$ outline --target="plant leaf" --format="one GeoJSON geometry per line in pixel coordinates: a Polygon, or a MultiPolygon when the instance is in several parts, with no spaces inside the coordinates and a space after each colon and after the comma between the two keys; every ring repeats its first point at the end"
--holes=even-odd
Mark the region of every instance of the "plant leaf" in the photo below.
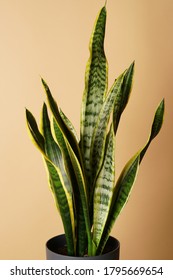
{"type": "Polygon", "coordinates": [[[75,225],[73,207],[73,203],[71,194],[67,190],[64,179],[61,175],[61,172],[58,167],[56,167],[45,157],[44,157],[47,167],[49,175],[49,180],[51,181],[51,185],[55,200],[57,205],[58,205],[58,209],[60,213],[64,228],[66,239],[68,255],[74,256],[76,253],[76,248],[75,231],[74,233],[75,225]]]}
{"type": "Polygon", "coordinates": [[[81,147],[83,154],[85,167],[88,178],[90,178],[91,173],[90,158],[91,138],[92,140],[93,131],[105,97],[107,90],[107,70],[108,66],[104,51],[104,42],[106,19],[106,9],[104,6],[99,13],[95,23],[93,31],[91,36],[89,48],[90,52],[90,56],[86,67],[85,78],[85,88],[83,96],[82,104],[81,117],[81,147]]]}
{"type": "MultiPolygon", "coordinates": [[[[139,161],[139,165],[140,164],[148,148],[152,141],[158,134],[159,133],[163,123],[164,111],[164,100],[162,100],[157,109],[154,118],[149,139],[144,147],[145,148],[140,149],[130,160],[126,165],[121,174],[117,182],[114,193],[112,201],[112,206],[110,210],[109,216],[104,230],[103,236],[98,249],[97,253],[100,253],[103,249],[109,236],[109,234],[114,223],[118,216],[122,210],[128,199],[137,173],[138,172],[134,173],[136,168],[136,172],[138,166],[136,166],[135,162],[139,161]],[[123,179],[129,176],[125,175],[129,173],[129,174],[132,173],[131,182],[127,188],[126,187],[126,183],[125,185],[123,184],[127,181],[123,179]],[[128,170],[130,170],[130,173],[129,172],[128,170]],[[131,183],[131,188],[130,186],[131,183]]],[[[127,182],[128,184],[128,179],[127,182]]]]}
{"type": "Polygon", "coordinates": [[[58,203],[59,209],[63,223],[64,227],[65,233],[70,240],[66,240],[70,247],[67,247],[68,251],[70,255],[75,255],[75,242],[76,244],[75,237],[75,221],[73,205],[73,191],[70,179],[67,172],[65,168],[63,155],[60,148],[54,139],[51,132],[50,123],[47,111],[46,105],[44,103],[42,114],[42,128],[45,141],[45,151],[47,158],[48,156],[49,161],[45,158],[49,173],[51,184],[54,190],[54,194],[56,195],[56,199],[58,203]]]}
{"type": "Polygon", "coordinates": [[[60,113],[59,110],[58,106],[52,95],[48,86],[44,80],[42,78],[42,83],[44,87],[47,97],[50,108],[55,119],[57,123],[63,134],[66,138],[70,144],[72,148],[77,156],[79,160],[81,165],[83,165],[80,151],[79,146],[74,135],[72,131],[66,124],[62,118],[60,113]]]}
{"type": "Polygon", "coordinates": [[[44,138],[42,134],[41,134],[39,130],[35,119],[31,112],[27,109],[26,110],[26,115],[27,127],[29,131],[29,135],[31,136],[31,139],[37,147],[38,149],[44,152],[45,151],[45,147],[44,138]]]}
{"type": "Polygon", "coordinates": [[[132,88],[133,79],[134,71],[134,61],[127,70],[124,76],[122,87],[122,90],[116,96],[114,107],[113,115],[114,131],[115,136],[116,134],[121,115],[125,108],[128,102],[129,98],[132,88]]]}
{"type": "Polygon", "coordinates": [[[155,114],[153,122],[149,139],[147,143],[144,148],[140,151],[139,150],[140,156],[140,162],[141,162],[149,146],[152,141],[158,134],[159,133],[163,123],[164,115],[164,111],[165,105],[164,98],[160,103],[155,113],[155,114]]]}
{"type": "MultiPolygon", "coordinates": [[[[78,190],[80,194],[80,198],[84,216],[86,229],[88,240],[88,254],[91,255],[92,253],[92,248],[91,233],[91,229],[89,213],[88,195],[87,191],[86,180],[82,172],[82,170],[78,160],[74,152],[68,142],[66,142],[69,153],[73,167],[74,172],[78,183],[78,190]]],[[[81,234],[83,234],[82,232],[81,234]]]]}
{"type": "Polygon", "coordinates": [[[113,192],[115,181],[115,162],[114,156],[115,156],[114,152],[115,148],[114,143],[114,135],[113,126],[111,126],[110,129],[109,134],[108,134],[106,143],[104,159],[102,167],[97,179],[94,192],[94,212],[93,233],[93,240],[97,247],[99,243],[105,226],[109,211],[113,194],[113,192]]]}
{"type": "Polygon", "coordinates": [[[69,172],[71,176],[71,180],[73,183],[73,192],[75,203],[75,205],[77,212],[78,217],[77,222],[77,230],[81,232],[80,233],[81,236],[79,240],[78,247],[78,254],[81,256],[85,248],[83,247],[87,244],[84,242],[86,233],[87,231],[88,241],[89,239],[89,244],[91,244],[91,234],[90,230],[91,230],[89,215],[88,200],[88,196],[86,184],[86,181],[79,162],[74,152],[66,138],[62,133],[55,119],[54,118],[53,125],[56,139],[62,148],[63,151],[66,156],[69,172]],[[83,235],[83,240],[82,238],[83,235]]]}
{"type": "Polygon", "coordinates": [[[110,233],[115,221],[120,213],[127,202],[129,197],[136,178],[139,164],[139,156],[134,156],[126,165],[121,173],[116,185],[114,194],[113,196],[111,205],[108,218],[102,235],[102,238],[98,247],[97,254],[100,254],[104,248],[110,233]]]}
{"type": "Polygon", "coordinates": [[[55,141],[52,135],[49,118],[48,116],[46,104],[45,103],[43,107],[42,120],[42,129],[45,141],[45,151],[47,156],[55,166],[59,167],[61,171],[63,177],[66,181],[66,185],[71,193],[72,193],[72,188],[69,180],[65,169],[63,156],[61,150],[59,146],[55,141]]]}
{"type": "Polygon", "coordinates": [[[73,178],[73,169],[70,157],[65,140],[65,136],[62,132],[62,131],[59,126],[58,126],[56,121],[54,117],[53,116],[52,127],[52,135],[53,135],[55,140],[60,148],[62,153],[64,157],[64,161],[65,167],[69,175],[69,177],[70,175],[72,180],[73,178]]]}
{"type": "MultiPolygon", "coordinates": [[[[75,239],[74,232],[75,226],[73,209],[72,194],[70,188],[66,186],[67,178],[64,182],[64,177],[62,177],[59,167],[55,166],[55,162],[58,166],[58,162],[62,168],[61,159],[61,155],[57,155],[58,152],[55,152],[55,156],[52,157],[52,153],[55,147],[49,147],[50,145],[55,146],[51,135],[50,128],[49,120],[48,118],[46,106],[44,105],[43,109],[44,115],[42,123],[43,123],[43,127],[44,137],[45,135],[49,138],[45,141],[43,136],[38,129],[36,121],[32,113],[27,110],[26,111],[27,126],[31,136],[32,140],[36,145],[41,152],[45,161],[48,170],[49,184],[54,195],[55,202],[58,209],[61,215],[67,239],[68,255],[75,255],[75,239]],[[54,162],[54,164],[50,158],[49,160],[48,153],[54,162]],[[50,141],[50,143],[47,143],[47,140],[50,141]],[[47,156],[46,154],[47,151],[47,156]]],[[[57,150],[61,151],[57,147],[57,150]]]]}
{"type": "Polygon", "coordinates": [[[76,256],[80,256],[84,255],[86,247],[86,230],[85,221],[80,194],[78,183],[76,178],[75,173],[69,152],[69,149],[71,149],[71,146],[68,147],[68,145],[65,139],[66,139],[62,132],[57,124],[56,120],[53,117],[53,129],[55,136],[55,138],[60,146],[65,158],[66,169],[68,170],[69,175],[71,179],[73,190],[73,197],[76,215],[76,256]]]}
{"type": "Polygon", "coordinates": [[[71,129],[72,134],[75,136],[77,144],[79,141],[79,140],[75,129],[72,123],[71,122],[63,112],[60,108],[59,112],[61,116],[61,117],[68,128],[70,131],[71,129]]]}
{"type": "Polygon", "coordinates": [[[120,94],[125,72],[124,73],[120,75],[114,83],[105,100],[101,109],[96,126],[94,130],[93,138],[92,139],[91,154],[92,172],[93,176],[94,180],[95,180],[101,167],[103,159],[106,139],[106,134],[107,128],[111,113],[113,109],[116,96],[120,94]]]}

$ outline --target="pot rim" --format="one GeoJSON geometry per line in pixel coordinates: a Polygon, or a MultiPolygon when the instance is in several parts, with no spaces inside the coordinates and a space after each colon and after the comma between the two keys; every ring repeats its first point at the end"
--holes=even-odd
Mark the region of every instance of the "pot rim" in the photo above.
{"type": "Polygon", "coordinates": [[[71,256],[59,253],[56,249],[54,251],[55,243],[55,242],[59,241],[60,244],[62,241],[63,247],[66,243],[65,238],[65,234],[59,234],[49,239],[46,243],[46,252],[48,258],[46,259],[50,259],[48,256],[49,255],[51,254],[51,258],[56,260],[56,256],[67,260],[86,260],[103,259],[101,260],[109,259],[110,254],[115,254],[119,256],[120,244],[119,240],[112,236],[109,236],[109,238],[106,244],[105,248],[111,244],[112,248],[112,249],[100,255],[92,256],[85,256],[81,257],[77,256],[71,256]],[[113,241],[113,245],[112,243],[113,241]]]}

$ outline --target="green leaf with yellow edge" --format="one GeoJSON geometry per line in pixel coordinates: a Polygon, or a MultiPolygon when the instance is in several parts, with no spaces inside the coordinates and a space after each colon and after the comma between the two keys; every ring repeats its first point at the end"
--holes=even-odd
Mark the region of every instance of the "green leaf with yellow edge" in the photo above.
{"type": "Polygon", "coordinates": [[[32,143],[33,141],[34,143],[38,149],[44,152],[45,151],[45,147],[44,138],[42,134],[40,132],[38,128],[38,126],[34,117],[31,112],[27,109],[26,110],[26,115],[27,127],[29,132],[29,136],[31,136],[32,143]]]}
{"type": "Polygon", "coordinates": [[[100,112],[94,131],[92,139],[91,153],[91,157],[90,159],[92,167],[92,176],[94,181],[95,181],[102,165],[104,154],[106,140],[107,130],[108,125],[111,113],[112,113],[116,97],[116,96],[120,94],[123,82],[124,76],[126,72],[124,72],[124,73],[120,75],[114,83],[107,96],[106,97],[100,112]]]}
{"type": "Polygon", "coordinates": [[[127,163],[122,172],[116,184],[115,191],[113,195],[111,204],[108,217],[106,222],[100,243],[97,249],[97,254],[101,254],[104,248],[109,236],[111,230],[116,220],[123,208],[127,202],[133,186],[136,178],[139,165],[139,156],[135,156],[127,163]]]}
{"type": "Polygon", "coordinates": [[[74,151],[79,160],[81,165],[83,164],[81,155],[78,143],[77,142],[75,135],[74,135],[72,130],[68,127],[61,116],[58,106],[55,100],[52,95],[50,90],[46,82],[42,79],[42,83],[45,90],[46,95],[48,100],[49,105],[52,113],[57,122],[57,123],[63,134],[66,138],[74,151]]]}
{"type": "Polygon", "coordinates": [[[94,200],[93,198],[94,204],[93,202],[94,208],[93,229],[93,240],[97,247],[99,243],[106,223],[106,221],[108,216],[111,203],[115,184],[115,154],[114,135],[113,126],[111,125],[109,133],[107,137],[107,141],[106,142],[104,159],[102,167],[96,181],[94,192],[94,200]]]}
{"type": "Polygon", "coordinates": [[[124,77],[121,90],[116,96],[115,102],[114,105],[113,115],[114,131],[115,136],[117,131],[117,130],[121,116],[121,115],[125,108],[128,102],[132,88],[134,72],[134,61],[127,70],[124,76],[124,77]]]}
{"type": "Polygon", "coordinates": [[[74,215],[73,202],[71,194],[67,189],[67,187],[64,178],[62,177],[60,169],[56,166],[50,161],[45,157],[44,158],[46,163],[49,176],[49,180],[51,181],[51,188],[53,192],[55,201],[58,207],[59,213],[60,213],[63,224],[66,237],[66,239],[68,255],[72,256],[76,255],[76,250],[75,229],[75,220],[74,215]]]}
{"type": "Polygon", "coordinates": [[[90,157],[92,136],[97,120],[99,114],[104,100],[107,92],[108,68],[107,62],[104,51],[104,42],[106,19],[106,9],[104,6],[99,13],[96,19],[91,37],[89,46],[90,56],[86,67],[85,78],[85,87],[83,95],[81,113],[81,140],[80,144],[84,159],[84,163],[88,179],[89,181],[91,178],[91,172],[90,157]]]}
{"type": "Polygon", "coordinates": [[[70,130],[71,130],[72,133],[76,139],[77,144],[79,141],[77,133],[72,123],[71,122],[60,108],[59,110],[59,114],[60,112],[61,117],[68,128],[70,130]]]}
{"type": "Polygon", "coordinates": [[[126,165],[121,174],[116,184],[115,190],[113,196],[112,203],[106,225],[105,226],[101,241],[97,252],[98,253],[102,252],[103,249],[109,236],[111,230],[117,218],[121,212],[129,198],[131,191],[137,172],[137,161],[139,165],[140,164],[148,148],[152,141],[158,134],[159,133],[163,123],[164,113],[164,100],[162,100],[157,109],[155,113],[154,119],[152,125],[150,136],[145,146],[136,153],[130,160],[126,165]],[[130,174],[130,181],[128,178],[127,174],[130,174]]]}
{"type": "Polygon", "coordinates": [[[164,113],[165,105],[164,98],[160,103],[155,113],[155,114],[152,126],[151,131],[148,142],[147,143],[144,148],[140,151],[139,150],[140,156],[140,162],[141,162],[149,146],[152,141],[158,134],[159,133],[163,123],[164,117],[164,113]]]}
{"type": "MultiPolygon", "coordinates": [[[[68,172],[70,176],[73,188],[73,197],[76,216],[76,243],[77,241],[76,248],[77,246],[76,253],[79,257],[80,256],[84,255],[86,248],[86,227],[84,213],[81,200],[80,194],[80,190],[81,186],[83,189],[84,180],[78,159],[73,155],[73,151],[71,147],[65,139],[66,139],[62,133],[55,119],[53,117],[53,126],[54,136],[61,148],[65,157],[65,163],[68,170],[68,172]],[[82,182],[78,180],[77,179],[75,173],[75,169],[77,173],[78,168],[80,170],[79,173],[81,173],[81,178],[82,182]],[[77,161],[77,168],[76,165],[74,167],[74,160],[77,161]],[[73,157],[73,160],[71,160],[71,157],[73,157]],[[71,153],[69,151],[70,149],[71,153]]],[[[84,196],[86,196],[87,198],[86,188],[84,188],[84,196]]],[[[77,177],[79,176],[78,174],[77,177]]]]}
{"type": "Polygon", "coordinates": [[[49,184],[54,195],[55,201],[59,211],[62,219],[67,240],[68,254],[71,255],[75,255],[76,251],[75,228],[75,220],[73,208],[72,193],[72,187],[70,186],[70,182],[67,175],[66,175],[62,160],[63,160],[60,149],[56,143],[55,143],[51,134],[50,128],[50,124],[47,113],[46,104],[43,107],[43,114],[42,125],[43,135],[39,132],[35,119],[31,113],[27,109],[26,112],[27,125],[32,139],[41,152],[46,163],[47,168],[48,172],[48,178],[49,184]]]}
{"type": "Polygon", "coordinates": [[[82,171],[81,167],[77,158],[74,152],[68,142],[66,142],[69,153],[73,167],[74,172],[78,183],[78,190],[80,194],[80,198],[83,211],[84,219],[85,221],[86,231],[88,239],[88,254],[91,255],[92,255],[92,249],[91,230],[90,220],[89,211],[88,192],[87,186],[86,179],[82,171]]]}

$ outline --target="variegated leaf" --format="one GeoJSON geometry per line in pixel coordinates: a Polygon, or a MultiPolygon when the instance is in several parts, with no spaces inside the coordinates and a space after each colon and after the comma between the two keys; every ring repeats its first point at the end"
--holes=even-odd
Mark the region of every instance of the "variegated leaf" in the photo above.
{"type": "Polygon", "coordinates": [[[116,133],[120,119],[121,115],[125,108],[128,102],[129,98],[132,88],[133,79],[134,71],[134,61],[127,70],[124,76],[122,87],[121,91],[117,94],[114,105],[113,117],[114,129],[114,133],[116,136],[116,133]]]}
{"type": "Polygon", "coordinates": [[[97,253],[100,253],[103,249],[109,236],[112,227],[127,201],[128,201],[130,194],[136,175],[134,172],[137,167],[135,163],[135,162],[139,161],[139,165],[140,164],[148,148],[152,141],[157,135],[162,127],[164,114],[164,100],[162,100],[157,109],[154,118],[149,139],[144,147],[138,151],[126,165],[121,174],[117,182],[114,193],[112,201],[112,206],[111,206],[109,215],[104,231],[103,236],[98,249],[97,253]],[[133,177],[132,178],[131,182],[129,180],[129,186],[125,184],[123,183],[127,181],[123,179],[129,176],[125,175],[129,173],[129,174],[131,173],[133,177]],[[128,170],[130,170],[130,173],[129,172],[128,170]],[[130,186],[131,183],[131,187],[130,186]]]}
{"type": "Polygon", "coordinates": [[[110,232],[115,221],[120,213],[127,202],[131,191],[135,181],[137,174],[139,163],[139,156],[135,156],[128,162],[121,173],[116,185],[115,190],[116,195],[113,195],[112,201],[109,212],[109,215],[106,222],[100,243],[97,250],[97,254],[100,254],[103,250],[108,239],[110,232]]]}
{"type": "Polygon", "coordinates": [[[45,150],[45,144],[43,135],[41,134],[39,130],[35,119],[31,112],[27,109],[26,108],[26,113],[27,127],[29,132],[29,136],[31,136],[31,139],[37,147],[38,149],[44,152],[45,150]]]}
{"type": "Polygon", "coordinates": [[[104,51],[104,38],[105,34],[106,14],[106,9],[107,8],[103,7],[100,12],[96,20],[93,31],[91,36],[89,48],[90,52],[90,56],[86,67],[85,78],[85,88],[83,96],[82,104],[81,117],[81,147],[83,154],[86,172],[89,180],[91,174],[90,157],[91,141],[93,133],[97,120],[99,114],[107,91],[107,70],[108,66],[104,51]]]}
{"type": "Polygon", "coordinates": [[[86,229],[88,240],[88,254],[91,255],[92,255],[92,249],[91,230],[90,220],[89,211],[88,192],[86,180],[86,178],[85,178],[78,160],[74,152],[68,142],[66,142],[69,153],[73,167],[74,172],[78,183],[78,191],[80,195],[80,199],[83,211],[84,218],[85,222],[86,229]]]}
{"type": "Polygon", "coordinates": [[[67,244],[68,254],[74,255],[76,250],[75,229],[74,213],[73,209],[72,192],[72,188],[70,187],[70,183],[65,173],[65,169],[62,173],[63,164],[61,163],[62,157],[59,147],[55,146],[55,143],[51,134],[49,121],[45,105],[44,104],[43,113],[44,117],[42,122],[43,126],[43,130],[44,138],[39,130],[34,117],[28,110],[26,111],[27,125],[32,139],[41,152],[46,163],[47,168],[48,172],[48,178],[49,184],[54,195],[55,201],[63,222],[65,232],[67,235],[67,244]],[[61,175],[64,173],[65,177],[61,175]]]}
{"type": "Polygon", "coordinates": [[[91,153],[91,159],[90,159],[92,166],[92,171],[94,180],[97,176],[102,164],[103,160],[104,151],[106,139],[106,134],[107,128],[111,113],[113,109],[116,97],[116,96],[120,94],[123,81],[125,72],[124,74],[123,72],[117,79],[114,83],[105,100],[102,107],[95,127],[93,136],[92,140],[91,153]]]}
{"type": "Polygon", "coordinates": [[[50,90],[48,86],[44,80],[42,78],[42,83],[44,87],[45,91],[51,111],[62,133],[69,143],[74,151],[80,162],[81,166],[83,166],[82,158],[81,155],[78,143],[77,143],[75,135],[74,135],[72,130],[68,127],[61,116],[58,106],[52,95],[50,90]]]}
{"type": "Polygon", "coordinates": [[[114,186],[115,184],[115,165],[114,152],[115,148],[114,141],[114,137],[113,126],[111,126],[110,129],[107,139],[105,148],[105,152],[103,164],[100,172],[97,179],[94,192],[94,212],[93,233],[93,240],[97,247],[99,244],[109,212],[110,207],[112,199],[114,186]]]}
{"type": "Polygon", "coordinates": [[[163,123],[164,113],[165,104],[164,99],[160,102],[160,103],[156,111],[153,122],[149,139],[147,143],[144,148],[140,151],[140,162],[141,162],[149,146],[152,141],[158,134],[159,133],[163,123]]]}
{"type": "Polygon", "coordinates": [[[75,223],[73,206],[73,202],[71,194],[67,189],[66,183],[63,177],[62,176],[61,170],[57,167],[49,160],[45,157],[44,158],[47,166],[49,177],[50,182],[51,180],[51,187],[54,195],[55,201],[58,207],[59,213],[60,213],[63,224],[66,237],[67,249],[68,255],[72,256],[76,255],[76,249],[75,228],[75,223]]]}
{"type": "Polygon", "coordinates": [[[77,256],[81,256],[84,255],[86,248],[86,229],[85,220],[80,194],[79,188],[84,187],[80,185],[78,187],[78,182],[76,178],[75,173],[71,159],[71,156],[68,149],[73,150],[68,145],[65,139],[66,139],[59,127],[55,119],[53,117],[53,129],[55,136],[54,136],[61,148],[65,157],[65,161],[66,169],[68,169],[68,172],[71,179],[73,190],[73,197],[76,216],[76,222],[75,220],[76,226],[76,252],[77,256]]]}
{"type": "Polygon", "coordinates": [[[54,137],[54,138],[58,144],[63,154],[64,158],[64,162],[66,169],[68,173],[71,178],[72,180],[74,176],[73,169],[71,161],[67,147],[65,140],[65,137],[61,130],[57,124],[57,123],[54,117],[53,116],[52,125],[52,134],[54,137]]]}
{"type": "Polygon", "coordinates": [[[62,177],[64,178],[65,184],[68,189],[68,190],[72,195],[72,188],[71,183],[68,176],[66,171],[65,168],[63,155],[59,146],[55,141],[52,135],[49,118],[48,115],[46,104],[45,103],[43,107],[42,120],[42,128],[43,134],[45,141],[45,148],[46,154],[53,164],[58,167],[61,171],[62,177]]]}
{"type": "Polygon", "coordinates": [[[70,130],[71,130],[73,135],[75,136],[77,144],[79,141],[78,136],[76,131],[72,123],[71,122],[63,112],[61,109],[59,110],[61,117],[68,128],[70,130]]]}

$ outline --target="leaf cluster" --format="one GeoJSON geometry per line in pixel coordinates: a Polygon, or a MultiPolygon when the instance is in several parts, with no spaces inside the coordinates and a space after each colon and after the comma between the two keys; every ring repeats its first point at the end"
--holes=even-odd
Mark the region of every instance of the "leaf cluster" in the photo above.
{"type": "Polygon", "coordinates": [[[77,256],[90,255],[97,255],[102,253],[109,236],[112,228],[117,218],[128,200],[138,172],[139,166],[150,144],[160,131],[163,122],[164,108],[164,100],[162,100],[157,109],[153,121],[149,138],[144,147],[139,151],[128,161],[117,180],[115,180],[115,138],[118,128],[121,116],[128,102],[132,88],[134,72],[134,62],[115,80],[109,91],[108,88],[108,65],[104,50],[104,43],[106,20],[106,7],[104,6],[100,11],[95,22],[89,45],[90,55],[86,68],[85,77],[85,87],[82,100],[80,131],[80,141],[72,124],[65,114],[59,108],[46,82],[42,79],[42,83],[47,97],[47,101],[51,115],[50,119],[47,106],[44,102],[41,115],[41,124],[39,128],[36,121],[30,110],[26,110],[27,125],[31,138],[41,153],[47,170],[49,186],[54,196],[56,205],[62,220],[66,237],[68,255],[77,256]]]}

